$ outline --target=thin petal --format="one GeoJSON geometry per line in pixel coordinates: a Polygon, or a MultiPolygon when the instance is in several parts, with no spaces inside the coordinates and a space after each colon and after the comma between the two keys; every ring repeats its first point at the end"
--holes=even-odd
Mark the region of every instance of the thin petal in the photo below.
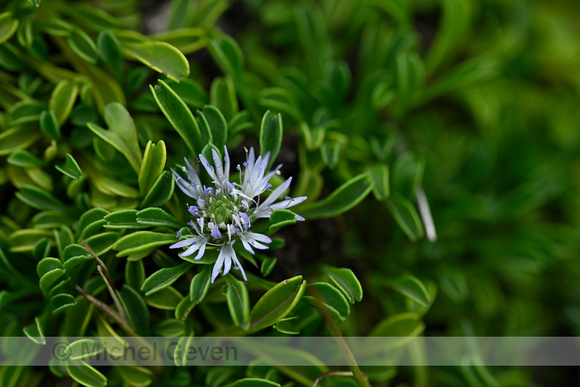
{"type": "Polygon", "coordinates": [[[168,247],[172,249],[179,248],[180,248],[191,245],[195,243],[196,243],[196,238],[187,238],[189,239],[182,240],[168,247]]]}
{"type": "Polygon", "coordinates": [[[191,255],[195,252],[200,248],[200,244],[196,243],[197,244],[194,244],[190,247],[184,252],[180,255],[184,257],[191,255]]]}
{"type": "Polygon", "coordinates": [[[253,239],[258,241],[267,243],[271,243],[273,241],[267,236],[262,234],[251,232],[246,232],[246,234],[245,234],[248,238],[253,239]]]}
{"type": "Polygon", "coordinates": [[[212,154],[216,172],[218,178],[218,182],[220,183],[224,181],[224,177],[223,168],[220,157],[217,152],[213,148],[212,150],[212,154]]]}
{"type": "Polygon", "coordinates": [[[198,253],[194,259],[194,260],[198,260],[202,258],[205,252],[206,247],[206,243],[205,243],[201,244],[201,245],[198,253]]]}
{"type": "Polygon", "coordinates": [[[241,239],[243,246],[249,253],[254,254],[256,254],[255,253],[251,246],[245,238],[241,238],[241,239]]]}
{"type": "Polygon", "coordinates": [[[226,180],[229,180],[230,164],[230,160],[229,155],[227,149],[227,148],[224,144],[224,173],[226,180]]]}
{"type": "Polygon", "coordinates": [[[240,270],[245,281],[247,281],[247,278],[242,266],[236,256],[235,251],[234,252],[232,258],[233,261],[236,267],[240,270]]]}
{"type": "Polygon", "coordinates": [[[231,255],[233,251],[230,250],[232,250],[230,246],[229,248],[229,245],[225,245],[227,246],[223,248],[226,249],[226,254],[227,254],[224,261],[224,267],[223,274],[224,276],[228,274],[231,268],[232,262],[231,255]]]}
{"type": "Polygon", "coordinates": [[[214,265],[212,272],[211,283],[213,283],[217,277],[223,266],[225,257],[222,250],[219,255],[217,260],[214,265]]]}
{"type": "Polygon", "coordinates": [[[260,206],[261,207],[263,206],[268,207],[281,195],[287,190],[292,180],[292,177],[290,177],[273,191],[260,206]]]}
{"type": "Polygon", "coordinates": [[[205,158],[201,153],[199,156],[199,157],[204,167],[212,179],[213,181],[217,182],[219,181],[211,165],[205,158]]]}

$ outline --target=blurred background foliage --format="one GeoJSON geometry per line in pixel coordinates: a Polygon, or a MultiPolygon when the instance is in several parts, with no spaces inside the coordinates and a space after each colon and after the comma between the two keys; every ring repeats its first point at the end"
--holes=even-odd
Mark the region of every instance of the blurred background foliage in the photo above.
{"type": "MultiPolygon", "coordinates": [[[[363,286],[364,298],[340,326],[344,335],[539,336],[574,336],[580,334],[579,252],[580,114],[580,30],[576,1],[473,0],[283,0],[63,1],[11,0],[0,4],[0,197],[3,204],[0,229],[0,323],[3,333],[34,336],[59,333],[57,321],[64,321],[65,329],[91,307],[76,292],[68,291],[46,308],[51,286],[39,282],[38,262],[51,256],[66,257],[66,245],[83,241],[103,256],[119,290],[127,284],[139,289],[146,273],[177,264],[162,242],[139,251],[128,261],[114,257],[127,227],[104,215],[114,211],[161,207],[180,222],[188,219],[183,199],[173,194],[173,182],[166,169],[201,152],[205,145],[188,142],[161,104],[175,93],[193,113],[204,139],[219,147],[227,144],[236,160],[243,155],[242,147],[257,146],[262,118],[267,109],[282,116],[284,137],[278,161],[284,163],[284,175],[296,177],[291,196],[308,195],[308,201],[295,209],[308,220],[279,232],[286,246],[272,253],[278,262],[269,279],[276,282],[301,274],[307,282],[328,281],[328,266],[350,268],[363,286]],[[102,133],[127,117],[134,121],[118,130],[127,149],[102,133]],[[141,171],[154,144],[164,161],[141,171]],[[105,106],[116,101],[127,108],[107,116],[105,106]]],[[[557,371],[469,366],[443,368],[365,368],[373,385],[509,386],[570,385],[579,380],[573,368],[557,371]]],[[[299,378],[283,370],[229,369],[220,371],[176,369],[163,371],[171,385],[224,385],[248,375],[295,386],[311,383],[321,370],[307,371],[299,378]]],[[[278,321],[278,332],[298,330],[305,335],[329,334],[321,316],[313,317],[305,303],[297,305],[298,324],[278,321]]],[[[52,368],[53,377],[5,368],[1,373],[3,386],[38,385],[67,375],[67,371],[52,368]]],[[[206,306],[190,321],[199,333],[222,327],[214,322],[228,312],[218,288],[211,297],[219,313],[206,306]]],[[[93,265],[72,274],[67,287],[76,281],[105,298],[104,286],[93,265]]],[[[132,385],[121,370],[107,374],[110,385],[132,385]]],[[[356,385],[349,378],[327,377],[320,385],[356,385]]],[[[188,283],[177,283],[174,297],[187,296],[188,283]]],[[[161,317],[163,309],[149,299],[147,309],[161,317]]],[[[97,331],[109,325],[92,311],[97,331]]]]}

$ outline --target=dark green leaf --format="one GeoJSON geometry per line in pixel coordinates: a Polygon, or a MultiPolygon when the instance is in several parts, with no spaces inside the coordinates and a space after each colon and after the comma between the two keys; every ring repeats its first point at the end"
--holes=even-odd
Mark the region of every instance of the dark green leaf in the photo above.
{"type": "Polygon", "coordinates": [[[158,105],[168,120],[181,137],[192,154],[197,155],[202,147],[200,143],[201,141],[201,134],[198,126],[191,112],[180,97],[164,82],[160,80],[155,87],[149,86],[158,105]]]}
{"type": "Polygon", "coordinates": [[[143,291],[147,297],[148,296],[165,288],[169,286],[174,283],[177,279],[187,272],[187,271],[194,265],[188,262],[185,262],[180,265],[168,268],[164,268],[157,271],[147,278],[143,283],[141,287],[141,291],[143,291]]]}
{"type": "Polygon", "coordinates": [[[17,127],[6,130],[0,134],[0,156],[10,154],[17,150],[26,148],[36,141],[41,136],[40,132],[36,128],[29,126],[25,126],[23,127],[17,127]]]}
{"type": "Polygon", "coordinates": [[[65,364],[66,370],[73,379],[81,384],[81,385],[89,387],[105,387],[107,384],[107,379],[104,375],[88,364],[83,361],[70,361],[65,364]]]}
{"type": "Polygon", "coordinates": [[[60,127],[57,120],[55,113],[51,110],[44,110],[40,115],[39,122],[40,120],[40,127],[43,132],[49,135],[58,142],[60,141],[61,137],[60,127]]]}
{"type": "Polygon", "coordinates": [[[380,201],[384,200],[388,197],[390,193],[389,186],[389,170],[387,164],[379,164],[372,167],[368,168],[369,177],[373,183],[373,193],[376,199],[380,201]]]}
{"type": "Polygon", "coordinates": [[[285,317],[296,305],[302,297],[306,286],[306,282],[302,280],[302,276],[297,276],[290,279],[282,281],[267,292],[260,298],[251,311],[251,324],[249,330],[253,332],[272,326],[281,319],[285,317]]]}
{"type": "Polygon", "coordinates": [[[49,257],[42,259],[37,265],[37,273],[39,278],[41,278],[45,274],[53,270],[58,269],[63,269],[62,263],[59,259],[50,257],[49,257]]]}
{"type": "Polygon", "coordinates": [[[319,282],[317,283],[308,284],[306,288],[306,294],[305,299],[310,300],[311,298],[315,299],[314,305],[321,303],[330,310],[332,314],[340,320],[344,320],[350,313],[350,306],[346,298],[341,291],[339,291],[336,287],[324,282],[319,282]]]}
{"type": "Polygon", "coordinates": [[[161,227],[167,227],[180,229],[184,224],[178,221],[162,209],[161,208],[151,207],[152,208],[147,208],[138,212],[136,216],[137,222],[148,226],[161,227]]]}
{"type": "Polygon", "coordinates": [[[70,356],[70,360],[79,360],[91,357],[98,354],[103,352],[104,348],[103,343],[97,340],[86,338],[88,339],[83,339],[77,340],[68,345],[65,350],[66,355],[70,356]]]}
{"type": "Polygon", "coordinates": [[[393,289],[423,307],[429,305],[431,302],[431,296],[421,281],[414,277],[409,275],[389,280],[385,282],[385,285],[393,289]]]}
{"type": "Polygon", "coordinates": [[[204,265],[202,269],[199,273],[195,275],[190,284],[190,290],[189,294],[190,300],[195,301],[198,303],[201,303],[208,292],[211,281],[211,265],[204,265]]]}
{"type": "Polygon", "coordinates": [[[227,124],[225,119],[221,112],[213,106],[206,106],[202,109],[201,113],[206,121],[210,130],[212,134],[212,141],[218,148],[222,148],[226,144],[227,136],[227,124]]]}
{"type": "Polygon", "coordinates": [[[296,223],[296,215],[292,211],[284,209],[278,209],[273,211],[271,215],[269,220],[270,224],[268,232],[269,234],[273,234],[281,228],[288,225],[296,223]]]}
{"type": "Polygon", "coordinates": [[[161,140],[157,144],[153,144],[152,141],[148,141],[141,166],[138,180],[141,196],[144,196],[146,192],[148,192],[152,186],[164,169],[167,157],[165,143],[161,140]]]}
{"type": "Polygon", "coordinates": [[[173,287],[169,286],[162,289],[146,297],[147,304],[153,307],[158,309],[169,310],[175,310],[183,299],[184,297],[173,287]]]}
{"type": "Polygon", "coordinates": [[[140,261],[128,261],[125,267],[125,282],[131,287],[136,289],[140,289],[145,279],[145,270],[144,266],[143,261],[139,260],[140,261]]]}
{"type": "Polygon", "coordinates": [[[138,211],[134,209],[127,209],[113,212],[105,216],[104,218],[108,223],[103,227],[110,229],[136,229],[145,228],[146,226],[137,222],[137,215],[138,211]]]}
{"type": "Polygon", "coordinates": [[[1,44],[8,40],[16,31],[18,27],[19,23],[19,19],[14,19],[11,12],[5,12],[0,15],[0,44],[1,44]]]}
{"type": "Polygon", "coordinates": [[[119,239],[119,232],[107,232],[92,236],[86,239],[87,244],[88,244],[97,256],[101,255],[105,253],[110,250],[119,239]]]}
{"type": "Polygon", "coordinates": [[[81,216],[77,225],[76,236],[77,234],[77,240],[81,240],[94,232],[98,230],[108,222],[104,218],[109,212],[101,208],[92,208],[86,212],[81,216]]]}
{"type": "Polygon", "coordinates": [[[83,173],[73,156],[67,153],[66,158],[65,164],[61,167],[57,165],[55,168],[64,174],[72,178],[73,179],[78,180],[82,178],[83,173]]]}
{"type": "Polygon", "coordinates": [[[232,75],[235,79],[239,79],[241,77],[243,69],[243,55],[238,45],[235,40],[228,36],[224,36],[218,38],[212,39],[208,48],[212,56],[224,73],[232,75]]]}
{"type": "Polygon", "coordinates": [[[36,167],[44,165],[44,161],[41,160],[30,152],[23,150],[17,150],[10,155],[7,160],[8,163],[14,165],[21,167],[26,168],[36,167]]]}
{"type": "Polygon", "coordinates": [[[227,387],[281,387],[281,384],[266,379],[252,378],[245,378],[237,381],[228,385],[227,387]]]}
{"type": "Polygon", "coordinates": [[[329,277],[336,287],[348,298],[349,302],[354,304],[355,301],[361,301],[363,296],[363,290],[361,285],[357,278],[351,270],[346,268],[340,268],[326,267],[325,272],[329,277]]]}
{"type": "Polygon", "coordinates": [[[277,262],[276,258],[265,257],[262,261],[261,265],[260,270],[263,276],[266,277],[271,273],[277,262]]]}
{"type": "Polygon", "coordinates": [[[149,333],[149,312],[146,304],[141,295],[128,284],[124,284],[121,292],[116,292],[130,321],[138,334],[142,336],[147,336],[149,333]]]}
{"type": "Polygon", "coordinates": [[[321,201],[312,204],[300,211],[300,214],[307,219],[313,219],[333,217],[343,213],[349,210],[363,200],[370,192],[373,186],[366,173],[353,178],[341,186],[329,196],[321,201]]]}
{"type": "Polygon", "coordinates": [[[53,121],[52,112],[58,124],[57,128],[65,122],[71,113],[73,106],[78,94],[78,88],[74,82],[70,80],[62,80],[57,84],[52,93],[49,102],[49,110],[47,114],[50,115],[45,119],[41,119],[41,123],[45,120],[45,132],[49,133],[58,141],[60,137],[60,131],[58,131],[58,139],[54,135],[54,122],[47,121],[49,120],[53,121]]]}
{"type": "Polygon", "coordinates": [[[20,191],[16,193],[16,196],[25,203],[29,205],[34,208],[41,210],[51,210],[62,211],[67,208],[62,202],[46,191],[40,188],[33,186],[28,185],[24,185],[20,187],[20,191]]]}
{"type": "Polygon", "coordinates": [[[58,294],[52,297],[51,297],[50,301],[52,310],[52,315],[55,316],[61,313],[67,309],[76,305],[76,301],[74,297],[69,294],[61,293],[63,294],[58,294]]]}
{"type": "Polygon", "coordinates": [[[235,325],[240,327],[245,330],[248,330],[250,323],[250,312],[249,297],[247,289],[243,283],[234,278],[230,274],[224,277],[227,283],[226,299],[229,311],[235,325]]]}
{"type": "Polygon", "coordinates": [[[105,31],[101,31],[97,39],[97,43],[100,55],[103,59],[111,68],[115,74],[120,74],[122,61],[121,46],[118,40],[115,36],[109,29],[105,31]]]}
{"type": "Polygon", "coordinates": [[[83,31],[74,27],[70,32],[70,34],[67,41],[71,49],[79,56],[87,62],[95,64],[98,59],[98,51],[96,46],[92,39],[83,31]]]}
{"type": "Polygon", "coordinates": [[[270,151],[270,159],[269,164],[266,169],[269,169],[276,158],[280,150],[283,136],[283,127],[281,114],[273,114],[268,110],[264,115],[262,120],[260,132],[260,153],[263,155],[270,151]]]}
{"type": "Polygon", "coordinates": [[[218,77],[213,80],[210,91],[210,103],[218,109],[229,122],[238,112],[239,108],[234,85],[231,77],[222,78],[218,77]]]}
{"type": "Polygon", "coordinates": [[[163,171],[157,179],[143,200],[141,207],[155,207],[164,205],[172,196],[174,191],[175,182],[172,173],[168,171],[163,171]]]}
{"type": "Polygon", "coordinates": [[[42,276],[39,281],[39,286],[44,293],[45,294],[49,294],[50,291],[59,279],[64,275],[65,271],[62,269],[53,269],[42,276]]]}
{"type": "Polygon", "coordinates": [[[46,340],[43,332],[43,328],[37,316],[33,323],[23,328],[23,331],[27,337],[28,337],[34,342],[40,345],[46,345],[46,340]]]}
{"type": "Polygon", "coordinates": [[[409,238],[410,240],[414,241],[424,236],[424,233],[422,224],[418,214],[415,208],[410,201],[397,195],[393,195],[387,199],[386,204],[394,218],[401,228],[409,238]]]}
{"type": "Polygon", "coordinates": [[[120,252],[116,256],[123,257],[155,247],[169,244],[176,242],[176,234],[169,234],[146,231],[138,231],[127,235],[118,240],[114,247],[115,250],[120,252]]]}
{"type": "Polygon", "coordinates": [[[124,48],[125,52],[132,57],[140,61],[154,70],[164,75],[177,82],[182,78],[186,78],[189,74],[189,63],[183,54],[174,47],[167,43],[161,42],[145,42],[126,45],[124,48]]]}

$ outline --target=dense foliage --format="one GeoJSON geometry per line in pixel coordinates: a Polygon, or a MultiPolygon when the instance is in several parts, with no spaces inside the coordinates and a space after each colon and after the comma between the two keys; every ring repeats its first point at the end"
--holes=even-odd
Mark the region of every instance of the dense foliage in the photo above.
{"type": "MultiPolygon", "coordinates": [[[[0,200],[5,204],[0,215],[0,336],[26,336],[40,347],[47,337],[160,336],[183,337],[219,335],[381,336],[575,336],[580,323],[579,280],[579,154],[580,28],[575,1],[473,0],[191,0],[154,1],[121,0],[5,0],[0,8],[0,200]],[[217,189],[198,192],[194,182],[217,189]]],[[[2,367],[0,386],[86,385],[90,386],[297,385],[352,386],[357,385],[514,386],[571,384],[573,368],[554,373],[511,367],[487,368],[468,358],[463,366],[451,367],[296,367],[111,367],[95,369],[82,360],[42,367],[2,367]],[[346,372],[320,378],[332,369],[346,372]]]]}

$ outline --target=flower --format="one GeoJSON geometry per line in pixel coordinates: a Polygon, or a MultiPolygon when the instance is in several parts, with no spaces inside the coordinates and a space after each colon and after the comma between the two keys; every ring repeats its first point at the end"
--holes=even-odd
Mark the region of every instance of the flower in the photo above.
{"type": "MultiPolygon", "coordinates": [[[[292,207],[304,201],[307,197],[286,198],[276,203],[275,202],[290,185],[292,178],[289,178],[271,192],[265,200],[261,201],[261,195],[271,187],[270,178],[279,172],[281,165],[266,174],[270,156],[269,152],[264,156],[255,157],[254,149],[250,148],[243,166],[237,165],[239,182],[230,182],[230,159],[225,145],[223,165],[218,153],[212,149],[213,165],[200,154],[199,159],[212,180],[213,188],[202,185],[201,180],[189,161],[185,159],[186,167],[182,169],[187,175],[187,180],[172,169],[178,186],[184,193],[195,200],[194,205],[186,205],[193,218],[189,223],[189,235],[177,234],[184,239],[170,246],[170,248],[187,248],[180,257],[188,257],[196,253],[194,260],[202,259],[207,246],[217,246],[220,252],[212,270],[211,282],[213,283],[223,268],[223,275],[228,274],[232,266],[240,270],[245,281],[247,277],[233,247],[236,242],[240,241],[244,249],[254,255],[254,249],[264,250],[272,240],[267,236],[249,230],[257,219],[268,218],[274,210],[292,207]]],[[[305,220],[301,216],[295,215],[297,220],[305,220]]]]}

